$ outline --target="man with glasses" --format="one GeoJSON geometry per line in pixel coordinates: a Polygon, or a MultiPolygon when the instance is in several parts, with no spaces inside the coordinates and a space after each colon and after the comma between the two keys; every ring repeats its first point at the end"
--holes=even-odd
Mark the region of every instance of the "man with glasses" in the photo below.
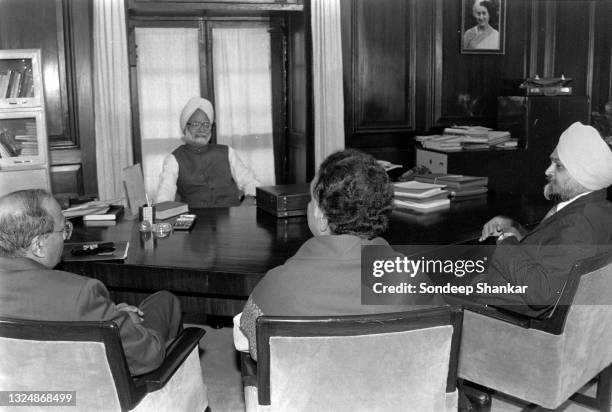
{"type": "Polygon", "coordinates": [[[182,327],[180,305],[177,298],[168,292],[162,291],[149,296],[137,308],[123,303],[116,305],[110,300],[108,291],[99,280],[53,269],[60,261],[65,240],[71,238],[72,224],[62,215],[60,206],[50,194],[41,189],[15,191],[0,198],[0,316],[25,319],[60,321],[114,321],[118,326],[129,369],[134,376],[156,369],[164,359],[166,346],[175,338],[182,327]]]}
{"type": "Polygon", "coordinates": [[[188,102],[180,115],[180,126],[185,144],[179,147],[165,158],[158,188],[156,202],[175,200],[176,194],[180,195],[180,200],[187,203],[190,208],[235,206],[239,205],[244,195],[251,197],[255,196],[255,189],[260,183],[250,169],[246,167],[232,148],[224,145],[210,144],[214,119],[214,110],[210,101],[199,97],[193,97],[188,102]]]}

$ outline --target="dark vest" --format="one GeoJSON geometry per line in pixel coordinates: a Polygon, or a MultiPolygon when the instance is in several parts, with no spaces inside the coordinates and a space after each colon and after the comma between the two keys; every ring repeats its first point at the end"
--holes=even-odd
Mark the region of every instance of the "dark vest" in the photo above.
{"type": "Polygon", "coordinates": [[[240,204],[238,188],[232,177],[228,157],[228,146],[211,144],[200,147],[196,147],[185,144],[177,148],[173,153],[179,166],[179,173],[177,183],[177,191],[183,202],[187,202],[190,208],[235,206],[240,204]]]}

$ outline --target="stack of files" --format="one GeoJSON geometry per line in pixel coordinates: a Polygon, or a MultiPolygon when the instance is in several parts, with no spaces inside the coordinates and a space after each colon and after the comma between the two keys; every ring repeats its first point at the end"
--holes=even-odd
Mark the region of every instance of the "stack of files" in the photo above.
{"type": "Polygon", "coordinates": [[[416,181],[410,181],[406,182],[394,183],[394,193],[395,197],[394,202],[395,206],[404,209],[424,213],[447,209],[450,205],[449,192],[444,189],[444,185],[440,184],[425,183],[416,181]]]}
{"type": "Polygon", "coordinates": [[[471,197],[487,193],[488,177],[482,176],[471,176],[455,174],[449,174],[431,173],[433,174],[414,175],[414,179],[419,182],[445,185],[451,196],[456,198],[471,197]]]}
{"type": "Polygon", "coordinates": [[[514,148],[518,147],[518,139],[516,138],[509,138],[508,140],[498,143],[495,146],[499,148],[514,148]]]}
{"type": "Polygon", "coordinates": [[[462,142],[462,137],[454,135],[433,135],[431,136],[423,136],[427,138],[420,140],[424,148],[445,151],[459,151],[463,149],[462,142]]]}
{"type": "MultiPolygon", "coordinates": [[[[449,128],[444,128],[444,134],[440,135],[422,136],[417,136],[416,140],[420,142],[425,149],[430,149],[448,152],[453,151],[483,149],[487,149],[512,140],[509,132],[505,131],[495,131],[483,126],[454,126],[449,128]]],[[[507,147],[517,147],[509,145],[507,147]]]]}

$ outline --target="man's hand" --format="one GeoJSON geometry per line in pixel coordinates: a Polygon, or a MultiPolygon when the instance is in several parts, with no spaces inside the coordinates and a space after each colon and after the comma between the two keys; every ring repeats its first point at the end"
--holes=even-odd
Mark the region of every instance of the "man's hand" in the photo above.
{"type": "Polygon", "coordinates": [[[487,222],[483,227],[480,239],[478,240],[481,242],[485,240],[491,236],[499,236],[505,233],[509,233],[515,236],[520,240],[522,237],[520,233],[513,225],[514,221],[511,219],[504,216],[496,216],[487,222]]]}
{"type": "Polygon", "coordinates": [[[120,303],[116,305],[117,310],[127,312],[133,322],[137,324],[142,323],[144,314],[138,307],[133,306],[126,303],[120,303]]]}

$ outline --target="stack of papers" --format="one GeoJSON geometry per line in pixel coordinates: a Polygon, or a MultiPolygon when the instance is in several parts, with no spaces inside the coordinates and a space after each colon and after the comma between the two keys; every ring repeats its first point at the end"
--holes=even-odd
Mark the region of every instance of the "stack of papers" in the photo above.
{"type": "Polygon", "coordinates": [[[121,204],[123,199],[112,199],[114,200],[98,201],[92,201],[62,210],[62,214],[67,218],[81,217],[87,215],[98,215],[105,214],[109,209],[113,205],[121,204]]]}
{"type": "Polygon", "coordinates": [[[444,129],[443,135],[417,136],[416,140],[420,142],[424,148],[448,152],[453,151],[483,149],[488,149],[492,147],[516,147],[516,143],[512,143],[505,145],[506,142],[513,141],[509,132],[505,131],[496,131],[486,127],[480,126],[454,126],[444,129]]]}
{"type": "Polygon", "coordinates": [[[488,176],[471,176],[455,174],[449,174],[433,173],[431,174],[426,174],[414,175],[414,179],[419,182],[440,184],[445,185],[447,189],[452,197],[462,197],[480,195],[487,193],[488,176]]]}
{"type": "Polygon", "coordinates": [[[448,208],[450,205],[449,194],[448,190],[444,190],[445,185],[439,184],[426,183],[415,181],[394,183],[394,194],[395,196],[394,203],[397,207],[423,213],[431,212],[448,208]]]}

